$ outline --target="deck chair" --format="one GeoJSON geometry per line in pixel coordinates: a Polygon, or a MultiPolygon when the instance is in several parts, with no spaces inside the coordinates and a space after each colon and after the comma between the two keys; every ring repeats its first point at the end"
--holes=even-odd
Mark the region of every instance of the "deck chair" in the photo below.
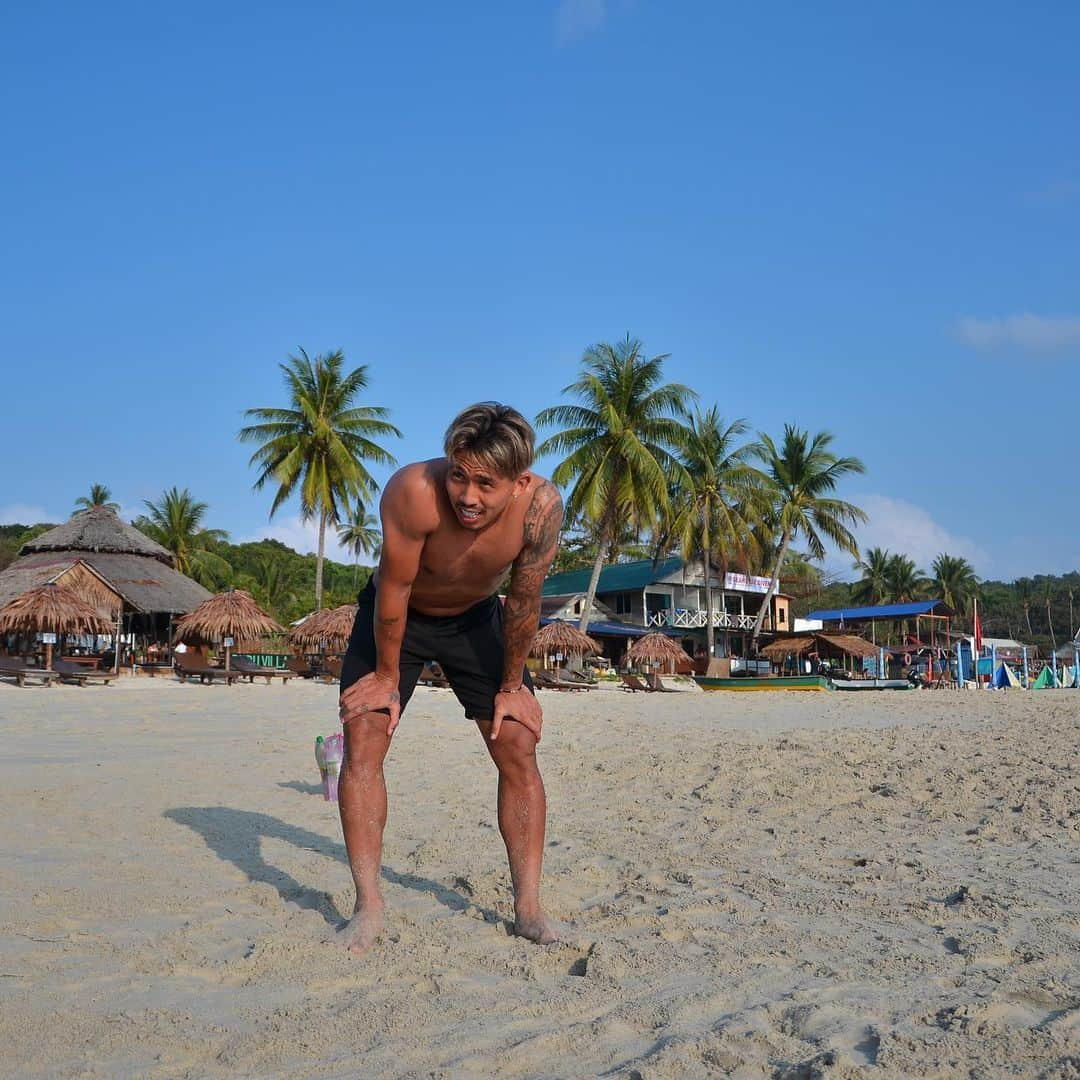
{"type": "Polygon", "coordinates": [[[579,687],[583,689],[594,689],[595,683],[580,673],[561,667],[555,669],[555,677],[559,682],[567,685],[579,687]]]}
{"type": "Polygon", "coordinates": [[[51,686],[52,682],[59,678],[59,672],[30,666],[17,657],[0,657],[0,677],[14,678],[18,686],[25,686],[27,678],[34,678],[44,683],[46,687],[51,686]]]}
{"type": "Polygon", "coordinates": [[[554,673],[550,671],[538,669],[530,672],[534,686],[538,689],[545,689],[561,691],[570,691],[587,688],[582,686],[567,684],[558,679],[554,673]]]}
{"type": "Polygon", "coordinates": [[[624,673],[620,676],[622,683],[621,689],[633,692],[641,691],[648,692],[652,689],[648,685],[640,680],[637,676],[624,673]]]}
{"type": "Polygon", "coordinates": [[[116,678],[116,674],[111,670],[101,671],[88,670],[82,666],[60,658],[54,658],[53,667],[61,676],[63,682],[73,682],[79,685],[85,685],[89,682],[101,683],[107,685],[116,678]]]}
{"type": "Polygon", "coordinates": [[[200,658],[188,653],[176,654],[175,665],[177,676],[182,680],[197,678],[203,685],[208,685],[219,679],[229,685],[242,678],[240,673],[233,670],[227,671],[223,668],[212,667],[204,663],[200,658]]]}
{"type": "Polygon", "coordinates": [[[295,675],[304,678],[313,678],[315,674],[315,670],[306,657],[300,656],[295,656],[287,658],[286,667],[295,675]]]}
{"type": "Polygon", "coordinates": [[[263,677],[268,686],[275,677],[281,678],[283,686],[295,674],[289,669],[283,669],[272,668],[256,664],[248,660],[238,657],[231,657],[231,668],[252,683],[256,677],[263,677]]]}
{"type": "Polygon", "coordinates": [[[417,682],[422,685],[434,688],[448,689],[450,685],[448,680],[440,665],[436,662],[428,662],[424,666],[417,682]]]}
{"type": "Polygon", "coordinates": [[[647,687],[650,691],[667,693],[670,692],[680,692],[672,688],[670,688],[664,685],[658,673],[652,673],[646,676],[647,687]]]}

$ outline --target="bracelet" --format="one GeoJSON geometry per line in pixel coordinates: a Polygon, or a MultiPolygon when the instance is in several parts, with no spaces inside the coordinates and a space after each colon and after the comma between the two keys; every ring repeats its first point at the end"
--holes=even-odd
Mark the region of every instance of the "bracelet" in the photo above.
{"type": "Polygon", "coordinates": [[[521,691],[526,688],[525,684],[521,683],[518,687],[513,689],[501,688],[499,689],[498,693],[503,693],[512,694],[517,693],[521,691]]]}

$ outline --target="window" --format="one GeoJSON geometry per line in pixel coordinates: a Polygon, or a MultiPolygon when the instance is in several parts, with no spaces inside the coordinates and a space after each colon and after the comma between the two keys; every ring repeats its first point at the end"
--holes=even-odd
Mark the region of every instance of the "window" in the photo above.
{"type": "Polygon", "coordinates": [[[778,623],[782,624],[786,622],[786,608],[780,607],[777,612],[778,618],[778,623]]]}
{"type": "Polygon", "coordinates": [[[627,593],[621,593],[615,595],[615,612],[619,615],[626,615],[632,613],[632,595],[627,593]]]}

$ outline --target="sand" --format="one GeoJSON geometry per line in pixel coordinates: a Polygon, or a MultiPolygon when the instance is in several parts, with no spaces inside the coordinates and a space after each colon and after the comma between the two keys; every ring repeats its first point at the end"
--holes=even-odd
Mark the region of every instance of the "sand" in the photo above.
{"type": "Polygon", "coordinates": [[[0,1070],[4,1075],[107,1076],[649,1077],[1080,1076],[1080,693],[711,694],[545,693],[546,729],[540,753],[550,801],[544,896],[552,915],[575,926],[572,942],[545,950],[508,935],[509,879],[494,819],[495,775],[477,735],[447,691],[419,690],[396,736],[387,770],[391,807],[384,862],[388,931],[371,953],[357,960],[325,940],[351,909],[352,895],[335,806],[320,799],[311,747],[315,734],[334,731],[336,688],[307,684],[201,687],[157,679],[86,688],[0,688],[0,1070]]]}

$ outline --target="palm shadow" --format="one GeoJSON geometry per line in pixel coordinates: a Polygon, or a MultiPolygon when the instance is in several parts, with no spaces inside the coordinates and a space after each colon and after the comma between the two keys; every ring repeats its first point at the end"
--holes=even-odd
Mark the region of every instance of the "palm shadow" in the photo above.
{"type": "MultiPolygon", "coordinates": [[[[252,881],[264,882],[272,886],[284,900],[303,908],[318,911],[330,925],[337,927],[348,918],[338,911],[327,892],[300,883],[286,871],[266,861],[260,851],[262,839],[277,839],[305,850],[316,851],[348,865],[345,845],[305,828],[288,823],[266,814],[218,806],[214,807],[180,807],[165,811],[164,816],[202,836],[207,845],[220,858],[232,863],[252,881]]],[[[402,873],[384,865],[381,872],[385,881],[429,895],[456,913],[475,906],[489,922],[502,921],[500,916],[442,883],[411,873],[402,873]]]]}

